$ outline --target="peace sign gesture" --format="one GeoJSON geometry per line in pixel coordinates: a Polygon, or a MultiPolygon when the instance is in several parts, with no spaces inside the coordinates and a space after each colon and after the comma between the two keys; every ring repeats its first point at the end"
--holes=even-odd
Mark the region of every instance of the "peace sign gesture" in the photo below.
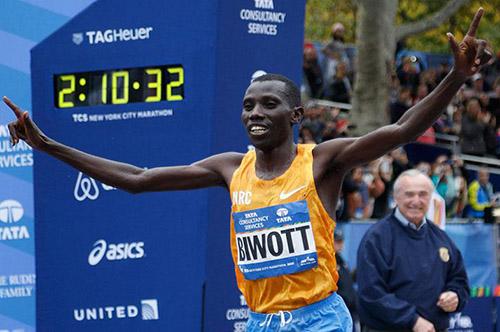
{"type": "Polygon", "coordinates": [[[471,76],[475,73],[492,58],[492,53],[486,41],[476,38],[476,32],[480,21],[484,11],[483,8],[479,8],[474,17],[471,23],[468,31],[463,40],[459,44],[457,42],[452,34],[448,32],[447,35],[454,58],[454,64],[455,70],[467,76],[471,76]]]}
{"type": "Polygon", "coordinates": [[[47,141],[47,137],[41,131],[31,119],[27,111],[23,111],[7,97],[3,97],[3,101],[8,105],[16,116],[17,120],[12,122],[8,124],[8,128],[10,133],[12,146],[18,143],[20,138],[27,143],[34,148],[42,148],[47,141]]]}

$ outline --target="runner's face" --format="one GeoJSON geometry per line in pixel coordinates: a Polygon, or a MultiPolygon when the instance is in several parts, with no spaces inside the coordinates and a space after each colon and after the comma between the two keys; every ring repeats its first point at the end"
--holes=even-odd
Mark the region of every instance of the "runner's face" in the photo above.
{"type": "Polygon", "coordinates": [[[242,122],[246,129],[251,142],[255,147],[264,150],[274,148],[291,138],[293,134],[291,114],[293,113],[287,101],[285,93],[285,83],[280,81],[265,81],[252,83],[246,91],[243,101],[243,108],[241,116],[242,122]]]}

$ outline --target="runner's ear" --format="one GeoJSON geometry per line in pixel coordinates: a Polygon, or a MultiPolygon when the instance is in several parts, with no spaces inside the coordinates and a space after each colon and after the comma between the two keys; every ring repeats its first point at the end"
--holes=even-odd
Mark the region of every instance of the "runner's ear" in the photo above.
{"type": "Polygon", "coordinates": [[[301,123],[301,122],[303,118],[304,108],[301,106],[297,106],[292,110],[291,121],[292,125],[301,123]]]}

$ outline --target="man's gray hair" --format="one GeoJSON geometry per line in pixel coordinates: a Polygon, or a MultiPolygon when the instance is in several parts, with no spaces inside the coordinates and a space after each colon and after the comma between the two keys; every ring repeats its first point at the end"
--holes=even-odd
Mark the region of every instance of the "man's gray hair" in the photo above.
{"type": "Polygon", "coordinates": [[[432,193],[434,186],[432,181],[428,176],[417,169],[410,169],[401,173],[397,178],[394,183],[393,188],[393,193],[396,194],[401,188],[401,179],[405,177],[413,177],[422,176],[425,178],[429,185],[430,190],[432,193]]]}

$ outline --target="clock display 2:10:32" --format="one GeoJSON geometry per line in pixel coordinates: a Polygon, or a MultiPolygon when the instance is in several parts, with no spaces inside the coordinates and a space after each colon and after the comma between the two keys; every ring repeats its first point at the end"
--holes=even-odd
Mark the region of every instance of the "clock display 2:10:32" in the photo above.
{"type": "Polygon", "coordinates": [[[103,105],[119,105],[131,103],[145,102],[178,101],[184,100],[184,69],[182,65],[164,65],[158,66],[98,71],[60,74],[54,75],[54,99],[56,108],[66,108],[103,105]]]}

